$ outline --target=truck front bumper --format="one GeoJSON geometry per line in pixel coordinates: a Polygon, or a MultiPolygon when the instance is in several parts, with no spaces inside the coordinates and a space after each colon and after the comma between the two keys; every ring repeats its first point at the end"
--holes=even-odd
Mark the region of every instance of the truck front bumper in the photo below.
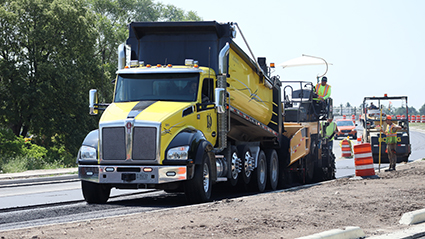
{"type": "Polygon", "coordinates": [[[104,184],[160,184],[185,180],[187,179],[187,166],[127,166],[105,165],[79,165],[79,179],[104,184]]]}

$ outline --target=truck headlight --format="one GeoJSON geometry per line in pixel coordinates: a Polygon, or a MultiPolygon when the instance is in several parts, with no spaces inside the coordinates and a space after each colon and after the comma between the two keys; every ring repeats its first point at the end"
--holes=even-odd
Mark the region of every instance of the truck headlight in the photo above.
{"type": "Polygon", "coordinates": [[[87,146],[82,146],[80,149],[80,159],[83,160],[97,160],[97,153],[95,148],[87,146]]]}
{"type": "Polygon", "coordinates": [[[188,154],[189,146],[179,146],[181,147],[177,147],[169,149],[167,155],[167,159],[170,160],[184,160],[188,159],[188,154]]]}

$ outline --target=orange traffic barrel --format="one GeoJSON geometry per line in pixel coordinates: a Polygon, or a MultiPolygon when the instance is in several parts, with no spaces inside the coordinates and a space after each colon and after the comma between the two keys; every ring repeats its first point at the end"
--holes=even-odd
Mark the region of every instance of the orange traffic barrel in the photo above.
{"type": "Polygon", "coordinates": [[[416,117],[416,122],[419,123],[421,122],[421,117],[422,116],[418,115],[416,117]]]}
{"type": "Polygon", "coordinates": [[[358,176],[364,177],[365,176],[374,176],[375,174],[374,166],[373,164],[373,160],[370,143],[361,143],[363,144],[354,145],[354,155],[355,171],[355,175],[358,176]]]}
{"type": "Polygon", "coordinates": [[[344,139],[341,141],[341,145],[342,157],[348,158],[352,157],[352,154],[351,143],[348,139],[344,139]]]}
{"type": "Polygon", "coordinates": [[[421,118],[421,123],[425,123],[425,115],[422,115],[421,118]]]}

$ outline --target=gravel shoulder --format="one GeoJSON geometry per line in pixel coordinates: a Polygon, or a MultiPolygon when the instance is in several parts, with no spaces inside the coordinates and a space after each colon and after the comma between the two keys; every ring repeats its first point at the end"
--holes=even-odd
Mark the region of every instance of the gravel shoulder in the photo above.
{"type": "Polygon", "coordinates": [[[350,226],[358,226],[365,232],[366,236],[381,235],[412,227],[398,223],[403,213],[425,208],[425,185],[424,181],[425,171],[425,160],[397,165],[397,172],[386,172],[382,170],[378,173],[379,179],[366,179],[356,180],[345,178],[299,188],[288,191],[282,191],[232,199],[227,199],[208,203],[158,211],[96,220],[59,224],[0,232],[0,239],[16,238],[134,238],[135,236],[145,238],[294,238],[334,229],[350,226]]]}

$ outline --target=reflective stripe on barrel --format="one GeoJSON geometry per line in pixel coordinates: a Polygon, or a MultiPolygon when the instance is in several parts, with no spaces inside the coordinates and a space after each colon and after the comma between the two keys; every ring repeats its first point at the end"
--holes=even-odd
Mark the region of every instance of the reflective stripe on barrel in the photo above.
{"type": "Polygon", "coordinates": [[[352,156],[351,149],[351,144],[347,141],[349,140],[345,139],[341,142],[341,145],[342,157],[350,157],[352,156]]]}
{"type": "Polygon", "coordinates": [[[354,154],[355,172],[356,176],[374,176],[375,172],[373,163],[373,159],[371,149],[371,145],[368,143],[363,143],[354,146],[354,154]]]}

